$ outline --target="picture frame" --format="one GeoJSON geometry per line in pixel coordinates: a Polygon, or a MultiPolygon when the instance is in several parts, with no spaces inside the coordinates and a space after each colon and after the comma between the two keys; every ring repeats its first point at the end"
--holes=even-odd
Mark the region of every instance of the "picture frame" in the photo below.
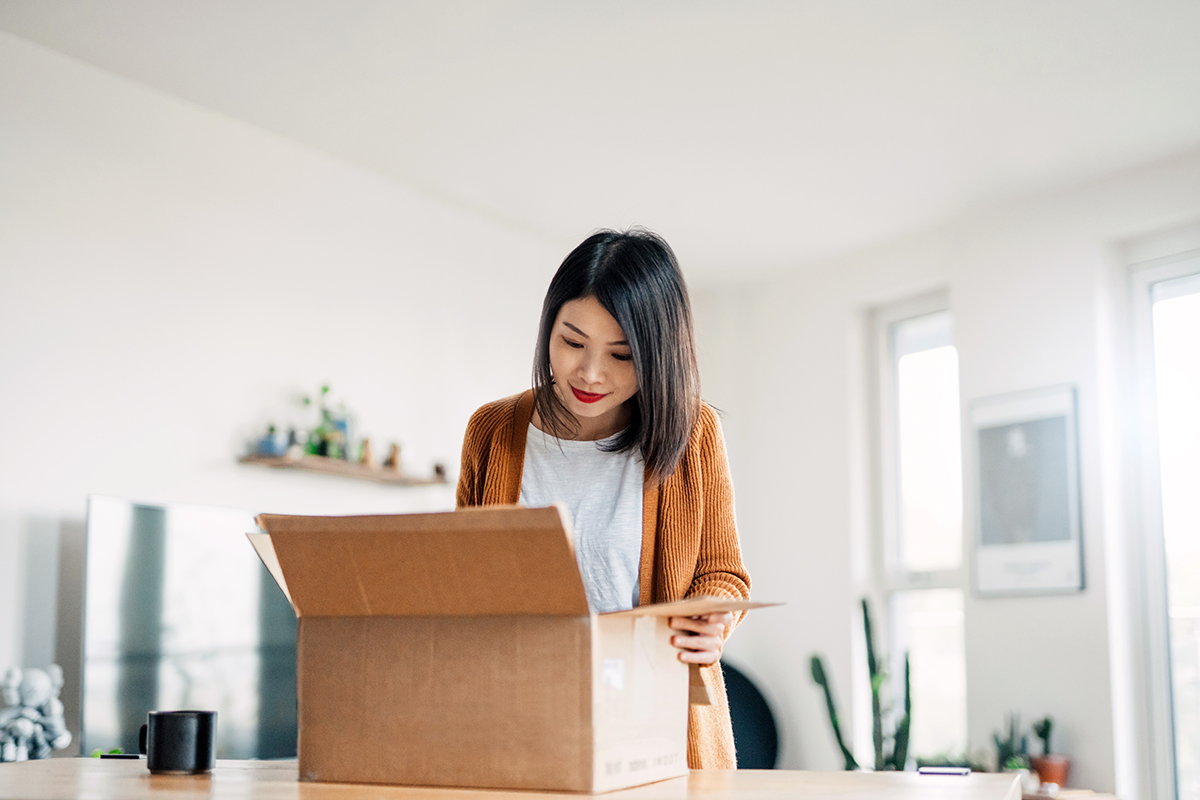
{"type": "Polygon", "coordinates": [[[969,417],[974,493],[974,587],[979,595],[1027,595],[1077,592],[1084,590],[1076,388],[1068,385],[978,399],[970,404],[969,417]]]}

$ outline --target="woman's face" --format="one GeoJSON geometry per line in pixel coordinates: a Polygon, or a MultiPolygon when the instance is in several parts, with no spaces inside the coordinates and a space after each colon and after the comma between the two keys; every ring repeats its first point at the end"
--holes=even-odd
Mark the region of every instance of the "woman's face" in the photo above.
{"type": "Polygon", "coordinates": [[[598,439],[614,434],[626,426],[629,412],[624,404],[639,390],[630,348],[621,327],[593,296],[566,302],[558,312],[551,334],[549,357],[556,390],[562,403],[580,421],[580,439],[598,439]]]}

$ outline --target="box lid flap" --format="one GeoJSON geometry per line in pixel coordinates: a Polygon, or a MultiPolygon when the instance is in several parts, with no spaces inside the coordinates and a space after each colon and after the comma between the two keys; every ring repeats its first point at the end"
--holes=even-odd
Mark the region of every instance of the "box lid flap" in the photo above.
{"type": "Polygon", "coordinates": [[[296,608],[289,591],[281,570],[278,559],[270,536],[265,533],[259,532],[257,533],[246,533],[247,537],[259,556],[264,565],[285,596],[295,612],[296,608]]]}
{"type": "Polygon", "coordinates": [[[558,507],[527,509],[514,506],[491,506],[444,513],[338,517],[259,515],[258,524],[268,533],[294,607],[299,616],[468,616],[526,614],[586,616],[589,612],[585,591],[574,555],[567,523],[558,507]]]}
{"type": "Polygon", "coordinates": [[[760,602],[740,599],[701,595],[676,601],[640,606],[627,610],[606,613],[602,616],[695,616],[728,611],[740,611],[758,608],[782,605],[781,603],[760,602]]]}

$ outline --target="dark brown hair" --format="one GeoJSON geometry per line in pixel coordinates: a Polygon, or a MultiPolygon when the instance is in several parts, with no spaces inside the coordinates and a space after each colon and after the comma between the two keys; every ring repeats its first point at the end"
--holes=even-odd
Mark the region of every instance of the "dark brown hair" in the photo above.
{"type": "Polygon", "coordinates": [[[573,300],[594,297],[621,327],[630,348],[639,390],[629,401],[632,414],[627,428],[601,447],[614,453],[639,448],[648,476],[661,481],[673,473],[684,453],[700,410],[700,391],[691,312],[686,286],[673,251],[659,235],[637,228],[624,232],[604,230],[590,236],[566,257],[551,281],[543,304],[533,371],[535,407],[548,432],[559,436],[574,435],[575,421],[554,390],[548,349],[560,307],[573,300]]]}

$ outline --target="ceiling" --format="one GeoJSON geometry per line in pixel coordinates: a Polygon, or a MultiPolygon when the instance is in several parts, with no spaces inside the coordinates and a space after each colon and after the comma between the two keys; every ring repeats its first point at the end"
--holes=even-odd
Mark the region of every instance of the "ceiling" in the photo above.
{"type": "Polygon", "coordinates": [[[0,29],[398,180],[452,204],[570,247],[595,227],[641,223],[664,233],[690,268],[709,273],[796,265],[925,227],[983,202],[1072,183],[1200,146],[1200,2],[1081,0],[875,0],[637,0],[104,0],[0,0],[0,29]]]}

